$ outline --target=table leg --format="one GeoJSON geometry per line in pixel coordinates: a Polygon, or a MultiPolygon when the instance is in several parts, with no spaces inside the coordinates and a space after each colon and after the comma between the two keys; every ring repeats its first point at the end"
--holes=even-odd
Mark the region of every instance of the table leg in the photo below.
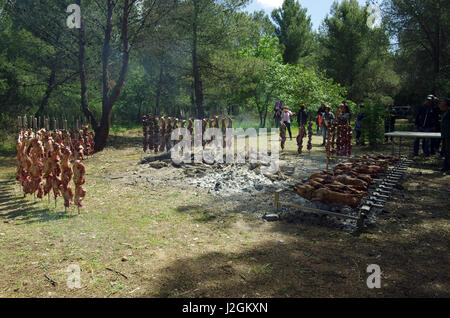
{"type": "Polygon", "coordinates": [[[393,138],[392,143],[392,155],[395,156],[395,142],[393,138]]]}

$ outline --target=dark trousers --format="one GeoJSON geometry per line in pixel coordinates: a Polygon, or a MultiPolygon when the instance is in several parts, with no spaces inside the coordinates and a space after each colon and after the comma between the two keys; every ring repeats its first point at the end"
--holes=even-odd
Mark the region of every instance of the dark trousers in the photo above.
{"type": "Polygon", "coordinates": [[[450,138],[444,138],[443,141],[443,146],[442,150],[445,159],[444,160],[444,171],[450,171],[450,138]]]}
{"type": "Polygon", "coordinates": [[[291,123],[284,122],[284,124],[285,124],[291,140],[292,140],[291,124],[291,123]]]}
{"type": "Polygon", "coordinates": [[[328,132],[328,127],[325,125],[322,126],[323,138],[323,145],[327,144],[326,143],[328,132]]]}
{"type": "Polygon", "coordinates": [[[276,128],[279,128],[280,127],[281,117],[279,117],[275,116],[275,122],[276,128]]]}
{"type": "MultiPolygon", "coordinates": [[[[423,138],[422,141],[422,149],[425,156],[430,156],[430,151],[431,151],[430,147],[431,141],[429,138],[423,138]]],[[[414,154],[418,156],[420,143],[421,138],[416,138],[414,144],[414,154]]],[[[427,128],[419,128],[418,131],[421,132],[431,132],[431,129],[427,128]]]]}
{"type": "Polygon", "coordinates": [[[357,129],[355,130],[356,134],[356,138],[357,144],[361,144],[364,145],[364,140],[361,140],[362,132],[362,130],[361,129],[357,129]]]}
{"type": "Polygon", "coordinates": [[[441,143],[441,139],[432,139],[431,142],[431,155],[435,155],[438,151],[439,152],[440,145],[441,143]]]}

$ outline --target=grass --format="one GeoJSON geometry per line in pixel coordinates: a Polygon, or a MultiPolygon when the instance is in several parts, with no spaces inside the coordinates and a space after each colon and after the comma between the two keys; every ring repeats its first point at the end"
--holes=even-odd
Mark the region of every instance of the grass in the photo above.
{"type": "MultiPolygon", "coordinates": [[[[20,188],[14,180],[15,160],[14,156],[0,156],[0,297],[316,297],[363,297],[448,296],[449,286],[446,277],[446,257],[450,230],[447,201],[449,180],[435,174],[433,164],[412,172],[412,177],[421,184],[421,188],[394,199],[386,209],[391,212],[381,217],[379,224],[360,237],[354,237],[337,229],[329,228],[304,221],[267,223],[251,215],[237,213],[217,203],[215,198],[202,191],[185,186],[180,178],[180,185],[134,183],[132,175],[141,173],[139,162],[142,156],[137,130],[115,133],[108,148],[85,161],[87,169],[86,186],[88,193],[81,213],[65,214],[60,198],[55,209],[54,201],[34,199],[31,195],[24,199],[20,188]],[[365,266],[378,262],[386,276],[381,290],[369,290],[365,284],[365,266]],[[66,284],[68,276],[67,269],[70,264],[80,265],[82,289],[69,289],[66,284]],[[57,281],[54,287],[43,275],[57,281]]],[[[314,137],[314,156],[324,156],[320,137],[314,137]]],[[[294,156],[296,152],[295,141],[289,142],[283,156],[294,156]]],[[[150,177],[159,179],[162,175],[154,171],[150,177]]],[[[267,201],[267,211],[272,210],[267,201]]]]}

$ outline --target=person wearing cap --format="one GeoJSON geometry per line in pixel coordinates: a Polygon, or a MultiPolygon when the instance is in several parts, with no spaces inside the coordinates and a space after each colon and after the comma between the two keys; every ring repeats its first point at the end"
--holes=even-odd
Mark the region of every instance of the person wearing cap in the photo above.
{"type": "MultiPolygon", "coordinates": [[[[434,132],[438,130],[439,121],[438,112],[433,108],[433,104],[434,96],[430,94],[427,98],[426,103],[420,108],[416,117],[415,123],[415,127],[417,131],[422,132],[434,132]]],[[[429,138],[423,138],[422,143],[422,147],[425,157],[429,158],[431,154],[431,147],[430,149],[431,142],[429,138]]],[[[418,156],[420,143],[421,138],[416,138],[414,143],[414,147],[413,156],[418,156]]]]}
{"type": "Polygon", "coordinates": [[[450,102],[450,98],[442,100],[440,104],[440,109],[443,114],[442,117],[441,127],[441,131],[443,142],[443,149],[444,162],[444,166],[442,170],[445,174],[450,175],[450,108],[449,110],[450,102]]]}
{"type": "Polygon", "coordinates": [[[290,140],[292,140],[291,123],[291,116],[295,116],[295,114],[294,113],[290,111],[288,106],[284,106],[284,111],[283,109],[281,121],[282,122],[285,124],[288,131],[289,132],[290,140]]]}

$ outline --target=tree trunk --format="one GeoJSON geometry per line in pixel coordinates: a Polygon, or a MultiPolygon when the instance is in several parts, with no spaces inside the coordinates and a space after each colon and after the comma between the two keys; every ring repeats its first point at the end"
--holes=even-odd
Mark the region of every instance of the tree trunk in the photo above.
{"type": "Polygon", "coordinates": [[[197,30],[198,10],[198,5],[197,0],[194,0],[194,12],[193,35],[193,43],[192,54],[193,70],[194,88],[196,109],[197,117],[201,119],[205,117],[203,106],[203,95],[201,78],[199,69],[197,52],[198,40],[197,36],[198,28],[197,30]]]}
{"type": "MultiPolygon", "coordinates": [[[[87,93],[87,82],[85,62],[85,46],[86,42],[85,40],[85,36],[84,23],[82,18],[81,23],[79,31],[79,68],[80,72],[81,94],[81,109],[84,114],[90,123],[95,132],[97,133],[98,124],[88,106],[87,93]]],[[[81,0],[77,0],[77,4],[81,7],[81,0]]]]}
{"type": "Polygon", "coordinates": [[[36,112],[35,116],[38,117],[43,115],[46,107],[48,104],[49,98],[55,87],[56,79],[56,64],[54,61],[51,66],[51,72],[49,77],[46,91],[44,96],[42,100],[38,111],[36,112]]]}
{"type": "Polygon", "coordinates": [[[122,44],[123,48],[122,65],[118,81],[115,85],[111,85],[108,66],[110,55],[110,46],[112,27],[112,13],[113,5],[111,0],[108,0],[108,4],[107,23],[105,31],[105,35],[102,58],[103,71],[102,75],[103,79],[102,117],[101,120],[100,125],[96,131],[95,140],[95,151],[102,151],[106,146],[111,124],[111,116],[113,107],[119,96],[125,80],[128,69],[129,61],[129,52],[128,27],[129,1],[125,0],[124,4],[122,20],[122,44]]]}
{"type": "Polygon", "coordinates": [[[160,100],[162,88],[163,72],[163,64],[161,64],[160,69],[159,80],[158,80],[156,96],[155,115],[159,116],[160,104],[160,100]]]}

